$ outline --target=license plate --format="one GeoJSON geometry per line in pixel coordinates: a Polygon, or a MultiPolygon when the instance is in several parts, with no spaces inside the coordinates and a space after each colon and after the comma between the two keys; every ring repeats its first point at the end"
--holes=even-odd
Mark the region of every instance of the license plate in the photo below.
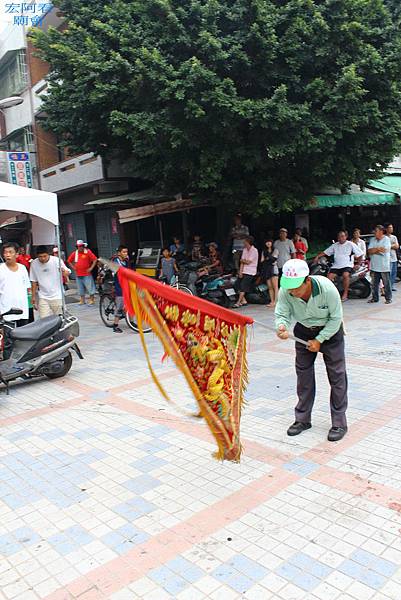
{"type": "Polygon", "coordinates": [[[225,292],[227,296],[232,297],[230,296],[235,296],[236,294],[235,290],[232,288],[227,288],[229,289],[225,289],[225,292]]]}

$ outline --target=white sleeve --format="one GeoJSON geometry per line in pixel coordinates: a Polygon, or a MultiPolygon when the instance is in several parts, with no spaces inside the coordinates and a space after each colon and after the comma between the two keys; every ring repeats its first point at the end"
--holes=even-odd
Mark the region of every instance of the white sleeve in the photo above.
{"type": "Polygon", "coordinates": [[[31,282],[33,282],[37,283],[38,281],[38,280],[35,268],[35,264],[33,262],[31,265],[29,276],[30,274],[30,278],[31,282]]]}
{"type": "Polygon", "coordinates": [[[334,254],[335,248],[335,244],[333,244],[330,246],[325,250],[324,249],[324,254],[328,256],[333,256],[334,254]]]}
{"type": "Polygon", "coordinates": [[[351,242],[352,246],[352,249],[355,255],[358,257],[362,256],[364,254],[363,251],[358,245],[353,242],[351,242]]]}

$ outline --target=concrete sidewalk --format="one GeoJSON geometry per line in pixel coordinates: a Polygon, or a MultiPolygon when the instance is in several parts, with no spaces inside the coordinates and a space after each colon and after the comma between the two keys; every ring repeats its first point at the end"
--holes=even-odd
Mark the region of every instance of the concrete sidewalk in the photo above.
{"type": "MultiPolygon", "coordinates": [[[[256,325],[249,335],[250,381],[242,423],[243,457],[240,465],[213,461],[214,443],[204,423],[183,417],[162,399],[150,380],[139,338],[124,326],[124,334],[116,334],[102,326],[97,307],[69,305],[80,316],[84,362],[75,358],[71,372],[64,380],[23,382],[13,386],[9,397],[0,395],[1,440],[0,445],[0,597],[5,599],[156,600],[228,600],[244,598],[251,600],[401,600],[401,389],[400,298],[391,305],[369,305],[364,301],[350,301],[345,305],[349,378],[350,382],[349,433],[341,443],[331,444],[325,440],[330,426],[327,383],[322,358],[317,361],[318,396],[311,430],[295,438],[286,437],[286,429],[293,420],[295,385],[293,342],[282,342],[256,325]]],[[[151,334],[148,339],[154,366],[172,397],[182,406],[193,407],[192,397],[171,363],[161,363],[162,351],[151,334]]],[[[272,313],[264,307],[248,307],[247,312],[271,325],[272,313]]]]}

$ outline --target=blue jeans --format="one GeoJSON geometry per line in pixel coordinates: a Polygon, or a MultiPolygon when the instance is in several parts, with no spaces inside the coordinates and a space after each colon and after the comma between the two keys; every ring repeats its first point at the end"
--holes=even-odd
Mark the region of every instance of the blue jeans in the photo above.
{"type": "Polygon", "coordinates": [[[390,270],[391,268],[390,275],[392,288],[394,288],[396,280],[397,274],[397,269],[398,261],[395,261],[390,263],[390,270]]]}
{"type": "Polygon", "coordinates": [[[390,272],[379,272],[371,271],[372,283],[372,298],[375,302],[379,302],[379,287],[381,278],[384,286],[385,298],[388,302],[392,300],[392,292],[390,276],[390,272]]]}
{"type": "Polygon", "coordinates": [[[80,296],[84,297],[87,292],[91,296],[95,295],[96,290],[94,280],[91,274],[86,276],[78,276],[76,277],[78,292],[80,296]]]}

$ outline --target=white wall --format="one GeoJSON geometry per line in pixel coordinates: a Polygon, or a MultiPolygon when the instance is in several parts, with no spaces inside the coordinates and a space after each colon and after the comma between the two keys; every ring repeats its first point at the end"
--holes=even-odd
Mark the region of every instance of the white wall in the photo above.
{"type": "Polygon", "coordinates": [[[3,58],[7,52],[24,48],[25,47],[24,34],[24,29],[22,26],[18,26],[10,24],[4,30],[0,32],[0,63],[3,58]]]}
{"type": "Polygon", "coordinates": [[[6,129],[7,135],[20,128],[31,124],[33,119],[31,111],[30,101],[29,96],[29,91],[25,90],[20,96],[24,99],[24,102],[20,105],[4,109],[4,112],[6,124],[6,129]]]}

